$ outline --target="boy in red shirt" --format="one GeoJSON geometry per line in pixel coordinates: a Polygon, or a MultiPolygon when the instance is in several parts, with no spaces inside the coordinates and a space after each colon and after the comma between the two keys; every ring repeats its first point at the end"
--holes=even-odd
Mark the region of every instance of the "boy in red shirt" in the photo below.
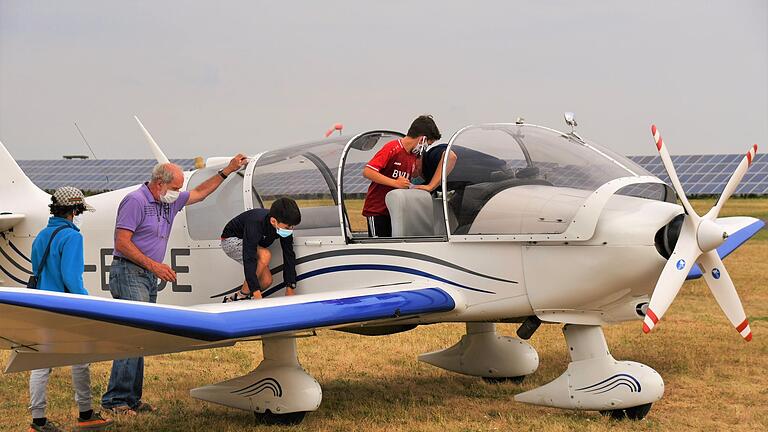
{"type": "Polygon", "coordinates": [[[391,220],[385,201],[386,194],[393,189],[408,189],[411,185],[410,180],[419,164],[418,159],[425,148],[442,137],[434,121],[430,115],[422,115],[413,121],[407,133],[406,137],[388,142],[374,156],[363,169],[363,176],[371,181],[366,197],[362,213],[367,219],[369,237],[391,237],[391,220]]]}

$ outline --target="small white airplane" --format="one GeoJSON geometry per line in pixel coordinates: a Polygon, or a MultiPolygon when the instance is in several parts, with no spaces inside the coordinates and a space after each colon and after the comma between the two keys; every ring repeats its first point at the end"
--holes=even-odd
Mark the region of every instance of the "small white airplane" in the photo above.
{"type": "MultiPolygon", "coordinates": [[[[350,137],[339,136],[253,155],[249,164],[204,201],[187,207],[175,220],[166,261],[179,275],[176,283],[160,285],[158,305],[110,299],[108,282],[116,207],[131,187],[88,198],[97,211],[84,217],[85,281],[93,297],[21,289],[30,274],[30,249],[36,233],[47,223],[49,195],[34,186],[3,146],[0,151],[0,265],[0,347],[14,351],[5,372],[235,345],[242,341],[263,340],[263,362],[250,374],[191,390],[192,397],[253,412],[269,423],[297,423],[321,405],[321,387],[299,364],[295,339],[325,328],[367,335],[392,334],[430,323],[466,322],[466,335],[452,347],[421,355],[418,359],[441,368],[494,381],[520,380],[538,370],[538,352],[527,341],[542,322],[562,325],[572,360],[564,373],[550,383],[515,396],[515,401],[567,409],[596,410],[617,418],[642,419],[664,392],[663,378],[649,366],[611,357],[601,326],[640,319],[646,332],[656,326],[686,279],[703,276],[732,325],[747,340],[751,339],[750,327],[733,284],[721,260],[765,225],[753,217],[718,218],[718,214],[741,180],[757,150],[750,148],[713,209],[698,217],[685,196],[659,132],[653,127],[656,144],[673,184],[674,190],[628,159],[578,136],[572,113],[565,114],[570,133],[523,122],[472,125],[455,132],[448,145],[459,157],[450,174],[444,157],[442,185],[434,196],[419,189],[394,190],[387,197],[394,238],[369,238],[360,211],[368,181],[362,177],[362,167],[383,144],[404,135],[390,131],[373,131],[350,137]],[[300,296],[281,297],[281,253],[272,253],[274,282],[265,299],[222,304],[220,299],[242,284],[242,269],[220,250],[219,235],[227,220],[247,209],[266,206],[277,196],[290,196],[299,202],[303,218],[294,235],[300,296]],[[498,335],[494,323],[522,323],[516,338],[498,335]]],[[[185,188],[192,188],[215,173],[226,158],[211,158],[203,169],[185,173],[185,188]]],[[[159,148],[152,145],[158,160],[167,160],[159,148]]]]}

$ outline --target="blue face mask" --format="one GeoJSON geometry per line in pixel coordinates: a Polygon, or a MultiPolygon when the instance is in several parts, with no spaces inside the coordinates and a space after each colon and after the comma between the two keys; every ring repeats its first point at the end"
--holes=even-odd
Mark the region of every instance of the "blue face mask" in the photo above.
{"type": "Polygon", "coordinates": [[[294,230],[284,229],[276,227],[276,231],[279,236],[284,238],[292,235],[294,230]]]}

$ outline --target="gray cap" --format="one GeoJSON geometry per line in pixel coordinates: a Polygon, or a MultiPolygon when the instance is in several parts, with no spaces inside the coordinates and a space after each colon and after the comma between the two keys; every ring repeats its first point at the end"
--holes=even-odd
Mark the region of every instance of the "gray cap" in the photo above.
{"type": "Polygon", "coordinates": [[[96,210],[85,202],[85,197],[82,191],[74,187],[65,186],[57,189],[53,194],[54,202],[59,205],[66,206],[84,205],[86,210],[92,212],[96,210]]]}

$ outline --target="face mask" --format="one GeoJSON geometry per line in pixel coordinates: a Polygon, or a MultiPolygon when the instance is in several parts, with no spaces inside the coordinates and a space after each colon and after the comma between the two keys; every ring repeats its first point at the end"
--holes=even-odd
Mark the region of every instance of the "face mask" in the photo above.
{"type": "Polygon", "coordinates": [[[276,226],[276,231],[279,236],[284,238],[292,235],[293,231],[293,230],[278,228],[276,226]]]}
{"type": "Polygon", "coordinates": [[[81,215],[75,215],[73,218],[72,222],[78,229],[82,229],[82,226],[83,224],[81,215]]]}
{"type": "Polygon", "coordinates": [[[176,201],[180,195],[180,191],[168,190],[164,195],[160,197],[160,199],[163,203],[167,203],[170,204],[176,201]]]}
{"type": "Polygon", "coordinates": [[[426,138],[424,137],[411,151],[413,154],[420,155],[422,154],[426,147],[426,138]]]}

